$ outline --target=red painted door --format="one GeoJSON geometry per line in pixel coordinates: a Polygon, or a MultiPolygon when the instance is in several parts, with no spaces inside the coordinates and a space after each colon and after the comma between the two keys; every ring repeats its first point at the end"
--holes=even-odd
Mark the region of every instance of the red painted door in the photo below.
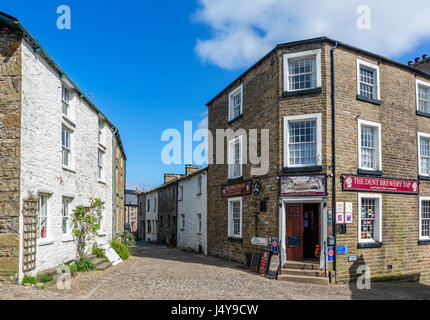
{"type": "Polygon", "coordinates": [[[286,253],[288,261],[303,261],[303,204],[292,204],[287,206],[286,211],[286,253]]]}

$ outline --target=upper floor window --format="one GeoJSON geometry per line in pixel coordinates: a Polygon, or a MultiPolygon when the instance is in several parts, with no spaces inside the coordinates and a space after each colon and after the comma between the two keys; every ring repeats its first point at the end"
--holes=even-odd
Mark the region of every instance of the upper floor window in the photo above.
{"type": "Polygon", "coordinates": [[[242,177],[242,141],[243,137],[239,136],[229,141],[228,156],[228,173],[229,179],[232,179],[242,177]]]}
{"type": "Polygon", "coordinates": [[[377,194],[359,194],[358,204],[359,204],[358,224],[359,228],[358,233],[358,240],[360,243],[377,242],[382,242],[382,196],[377,194]]]}
{"type": "Polygon", "coordinates": [[[150,199],[148,199],[147,202],[147,212],[151,211],[150,210],[150,199]]]}
{"type": "Polygon", "coordinates": [[[104,181],[104,172],[103,163],[104,153],[100,150],[98,150],[98,178],[100,181],[104,181]]]}
{"type": "Polygon", "coordinates": [[[66,166],[71,166],[71,130],[67,128],[64,126],[62,126],[62,164],[66,166]]]}
{"type": "Polygon", "coordinates": [[[100,118],[98,121],[98,142],[102,144],[103,144],[103,129],[104,125],[102,120],[100,118]]]}
{"type": "Polygon", "coordinates": [[[179,201],[183,200],[183,186],[179,186],[178,193],[178,199],[179,201]]]}
{"type": "Polygon", "coordinates": [[[243,85],[241,85],[229,94],[229,121],[233,120],[239,117],[243,112],[243,85]]]}
{"type": "Polygon", "coordinates": [[[292,92],[313,89],[321,87],[321,49],[316,50],[294,53],[284,55],[284,92],[292,92]]]}
{"type": "Polygon", "coordinates": [[[202,175],[198,176],[197,185],[197,195],[200,195],[202,192],[202,176],[200,176],[202,175]]]}
{"type": "Polygon", "coordinates": [[[379,75],[379,68],[378,66],[361,60],[357,60],[357,85],[358,95],[363,98],[371,100],[380,100],[379,75]]]}
{"type": "Polygon", "coordinates": [[[66,87],[63,84],[62,89],[62,112],[65,116],[70,117],[70,103],[69,105],[70,97],[70,90],[66,87]]]}
{"type": "Polygon", "coordinates": [[[419,206],[420,210],[419,225],[419,239],[422,240],[430,240],[430,197],[420,197],[420,202],[419,206]]]}
{"type": "Polygon", "coordinates": [[[284,167],[308,167],[321,165],[321,114],[310,114],[308,115],[292,116],[284,118],[284,147],[285,151],[284,158],[284,167]]]}
{"type": "Polygon", "coordinates": [[[153,210],[155,213],[156,210],[157,200],[158,199],[154,198],[154,206],[153,210]]]}
{"type": "Polygon", "coordinates": [[[359,148],[359,168],[366,170],[372,170],[377,171],[382,169],[381,161],[381,124],[363,120],[359,120],[358,125],[360,143],[359,148]]]}
{"type": "Polygon", "coordinates": [[[418,149],[419,159],[419,175],[426,176],[430,176],[430,134],[426,134],[418,132],[418,145],[419,151],[418,149]]]}
{"type": "Polygon", "coordinates": [[[425,82],[423,81],[417,80],[417,90],[417,110],[424,113],[429,114],[430,114],[430,83],[425,82]]]}

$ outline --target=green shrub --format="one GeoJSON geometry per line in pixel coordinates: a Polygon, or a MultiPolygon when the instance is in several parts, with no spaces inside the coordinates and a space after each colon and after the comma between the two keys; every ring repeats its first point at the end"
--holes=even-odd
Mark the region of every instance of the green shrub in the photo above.
{"type": "Polygon", "coordinates": [[[92,260],[86,258],[82,258],[80,259],[75,261],[76,268],[78,272],[87,272],[92,270],[96,270],[96,266],[92,260]]]}
{"type": "Polygon", "coordinates": [[[97,245],[94,245],[92,250],[92,254],[97,256],[97,258],[101,258],[106,259],[105,252],[106,251],[102,249],[97,247],[97,245]]]}
{"type": "Polygon", "coordinates": [[[53,279],[54,278],[50,275],[46,274],[42,274],[37,277],[37,280],[42,283],[48,283],[52,281],[53,279]]]}
{"type": "Polygon", "coordinates": [[[126,260],[129,258],[130,254],[130,252],[127,246],[124,244],[117,241],[112,241],[111,244],[112,247],[122,260],[126,260]]]}
{"type": "Polygon", "coordinates": [[[72,276],[76,274],[77,272],[77,266],[74,262],[73,264],[63,264],[58,267],[59,268],[61,273],[66,273],[66,271],[69,271],[72,275],[72,276]]]}
{"type": "Polygon", "coordinates": [[[27,284],[32,284],[32,285],[37,283],[38,282],[36,277],[32,277],[32,276],[25,275],[22,282],[23,285],[29,283],[27,284]]]}

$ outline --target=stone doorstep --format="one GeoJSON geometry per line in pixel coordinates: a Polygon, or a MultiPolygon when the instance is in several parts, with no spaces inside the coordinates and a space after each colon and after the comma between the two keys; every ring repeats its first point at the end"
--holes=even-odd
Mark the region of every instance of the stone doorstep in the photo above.
{"type": "Polygon", "coordinates": [[[284,275],[280,274],[282,275],[278,275],[278,280],[281,281],[288,281],[301,283],[316,284],[325,285],[329,285],[329,278],[323,277],[308,276],[296,275],[284,275]]]}
{"type": "Polygon", "coordinates": [[[319,270],[301,269],[296,269],[282,268],[280,274],[285,275],[294,275],[309,276],[320,277],[324,277],[324,272],[323,270],[319,270]]]}
{"type": "Polygon", "coordinates": [[[320,270],[320,265],[318,264],[306,262],[296,261],[287,261],[285,265],[285,268],[290,269],[301,269],[316,270],[320,270]]]}
{"type": "Polygon", "coordinates": [[[106,262],[104,258],[97,258],[97,256],[92,254],[86,257],[87,258],[93,261],[93,262],[96,266],[96,270],[98,271],[102,271],[105,270],[111,266],[112,266],[112,263],[110,262],[106,262]]]}

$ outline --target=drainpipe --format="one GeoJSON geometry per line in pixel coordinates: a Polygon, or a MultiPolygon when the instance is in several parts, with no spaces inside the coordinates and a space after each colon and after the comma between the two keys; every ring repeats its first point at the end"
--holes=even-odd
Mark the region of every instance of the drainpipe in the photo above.
{"type": "Polygon", "coordinates": [[[336,110],[335,97],[335,75],[334,54],[335,50],[338,46],[338,42],[336,42],[334,47],[331,50],[331,88],[332,110],[332,176],[332,211],[333,227],[334,249],[333,268],[335,276],[335,283],[337,282],[336,259],[336,244],[337,246],[336,237],[336,216],[333,220],[333,213],[335,213],[336,207],[336,140],[335,121],[336,119],[335,114],[336,110]]]}
{"type": "Polygon", "coordinates": [[[114,242],[115,238],[115,138],[118,131],[119,130],[115,129],[112,135],[113,136],[112,145],[112,239],[114,242]]]}

